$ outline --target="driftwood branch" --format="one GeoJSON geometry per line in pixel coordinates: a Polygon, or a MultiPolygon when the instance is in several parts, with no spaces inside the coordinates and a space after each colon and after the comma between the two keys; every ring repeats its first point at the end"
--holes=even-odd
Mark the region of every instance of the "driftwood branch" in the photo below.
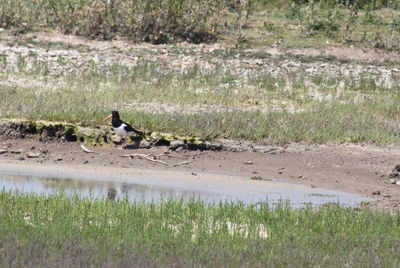
{"type": "Polygon", "coordinates": [[[165,152],[163,153],[158,155],[150,154],[144,155],[146,154],[125,154],[121,156],[124,157],[128,157],[132,158],[135,157],[139,157],[147,160],[153,162],[162,164],[167,166],[169,165],[165,162],[164,161],[155,159],[155,158],[164,154],[165,152]],[[150,157],[152,156],[153,158],[150,157]]]}
{"type": "Polygon", "coordinates": [[[91,150],[87,148],[82,144],[83,145],[80,145],[81,148],[84,152],[89,153],[93,153],[98,154],[100,153],[91,150]]]}
{"type": "Polygon", "coordinates": [[[155,155],[152,153],[151,153],[145,156],[151,157],[150,156],[154,157],[154,159],[161,156],[168,154],[170,153],[167,151],[165,151],[159,154],[155,155]]]}
{"type": "MultiPolygon", "coordinates": [[[[152,153],[148,154],[125,154],[121,156],[124,157],[131,157],[129,158],[137,157],[148,160],[149,161],[165,165],[165,166],[169,166],[169,164],[156,158],[167,155],[171,157],[171,156],[168,151],[166,151],[156,155],[152,153]]],[[[172,165],[172,167],[178,167],[176,166],[186,165],[190,164],[194,162],[194,160],[190,160],[192,161],[185,161],[172,165]]]]}
{"type": "Polygon", "coordinates": [[[186,161],[178,163],[172,166],[175,167],[182,165],[187,165],[192,163],[195,161],[191,160],[193,161],[186,161]]]}

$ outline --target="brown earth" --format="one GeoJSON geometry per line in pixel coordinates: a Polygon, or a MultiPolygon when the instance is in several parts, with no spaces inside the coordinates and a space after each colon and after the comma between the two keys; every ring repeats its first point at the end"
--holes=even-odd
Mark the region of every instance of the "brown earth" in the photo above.
{"type": "MultiPolygon", "coordinates": [[[[395,51],[389,51],[380,49],[368,48],[340,45],[327,45],[323,47],[289,48],[272,47],[252,49],[256,51],[262,50],[273,55],[285,54],[290,53],[299,55],[322,56],[333,56],[339,59],[357,60],[361,60],[369,62],[381,62],[389,60],[392,61],[400,61],[400,54],[395,51]]],[[[96,40],[89,40],[86,38],[75,36],[62,34],[52,31],[51,34],[42,32],[28,33],[22,37],[26,39],[32,38],[39,41],[50,42],[60,42],[76,46],[86,46],[96,51],[108,51],[111,49],[115,49],[120,51],[129,51],[133,47],[131,42],[120,40],[115,40],[104,42],[96,40]]],[[[222,47],[227,48],[235,46],[228,43],[221,44],[218,43],[210,45],[201,45],[200,48],[207,50],[217,49],[222,47]]],[[[136,44],[133,46],[137,49],[144,48],[155,49],[164,48],[164,46],[143,43],[145,44],[136,44]]],[[[185,46],[194,48],[198,48],[200,45],[193,45],[185,43],[181,43],[180,46],[185,46]]],[[[14,41],[22,39],[20,36],[13,36],[14,41]]]]}
{"type": "Polygon", "coordinates": [[[39,163],[63,166],[84,165],[92,168],[99,167],[143,168],[163,170],[182,170],[191,171],[194,176],[199,173],[213,173],[231,175],[237,175],[249,178],[260,177],[264,179],[276,179],[286,182],[293,182],[320,188],[337,190],[361,195],[375,199],[369,206],[379,209],[395,211],[400,204],[400,185],[395,184],[396,180],[390,181],[389,174],[399,162],[400,146],[390,146],[378,147],[369,145],[337,144],[320,145],[290,144],[284,147],[274,146],[264,146],[256,152],[202,151],[169,151],[167,147],[160,146],[147,149],[122,150],[115,148],[85,147],[95,153],[85,152],[80,145],[74,142],[62,142],[54,141],[45,143],[32,138],[17,139],[0,136],[0,161],[13,162],[24,164],[29,163],[39,163]],[[159,160],[166,163],[156,162],[137,156],[131,158],[122,156],[126,154],[140,154],[149,155],[149,159],[159,160]],[[155,158],[148,154],[158,155],[164,154],[155,158]]]}

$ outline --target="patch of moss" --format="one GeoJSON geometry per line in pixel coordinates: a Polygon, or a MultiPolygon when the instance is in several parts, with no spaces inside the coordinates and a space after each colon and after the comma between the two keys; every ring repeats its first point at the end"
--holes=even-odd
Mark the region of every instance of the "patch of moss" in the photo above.
{"type": "Polygon", "coordinates": [[[195,145],[200,145],[204,143],[204,142],[201,138],[197,137],[185,137],[184,141],[188,144],[195,145]]]}
{"type": "MultiPolygon", "coordinates": [[[[27,127],[33,131],[24,134],[32,134],[38,138],[43,138],[43,134],[48,137],[52,137],[57,139],[62,138],[66,140],[66,141],[75,142],[96,146],[107,146],[112,144],[112,131],[107,127],[102,126],[97,128],[91,127],[83,127],[68,123],[62,122],[42,121],[44,120],[37,121],[22,119],[9,119],[3,120],[3,118],[0,122],[12,122],[16,124],[24,124],[29,126],[27,127]]],[[[190,148],[196,149],[204,147],[204,142],[201,138],[193,136],[176,136],[170,133],[152,132],[146,135],[130,137],[129,140],[137,142],[144,139],[151,142],[152,144],[159,145],[169,146],[170,143],[175,140],[181,140],[190,148]]]]}
{"type": "Polygon", "coordinates": [[[45,130],[48,135],[50,132],[50,136],[58,138],[63,138],[68,141],[77,141],[77,138],[75,134],[76,130],[76,126],[72,124],[62,122],[40,121],[28,121],[31,127],[35,130],[34,133],[39,136],[41,136],[45,130]]]}
{"type": "Polygon", "coordinates": [[[77,127],[75,134],[77,138],[77,142],[86,144],[94,146],[103,146],[107,144],[108,144],[107,140],[107,134],[104,130],[85,127],[77,127]]]}
{"type": "Polygon", "coordinates": [[[155,141],[164,140],[170,142],[176,138],[171,134],[168,133],[152,132],[147,139],[151,141],[155,141]]]}

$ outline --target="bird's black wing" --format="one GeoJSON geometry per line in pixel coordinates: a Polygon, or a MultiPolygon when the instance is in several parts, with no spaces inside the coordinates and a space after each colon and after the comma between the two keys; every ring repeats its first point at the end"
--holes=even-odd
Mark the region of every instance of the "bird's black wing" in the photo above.
{"type": "Polygon", "coordinates": [[[139,135],[141,135],[144,133],[135,129],[130,125],[126,123],[125,122],[124,130],[128,132],[134,132],[139,135]]]}

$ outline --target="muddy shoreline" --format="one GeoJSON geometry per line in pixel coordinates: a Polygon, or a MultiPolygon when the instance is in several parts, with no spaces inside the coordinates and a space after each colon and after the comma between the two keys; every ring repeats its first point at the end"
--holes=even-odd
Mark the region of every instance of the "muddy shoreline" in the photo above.
{"type": "Polygon", "coordinates": [[[21,191],[28,193],[50,195],[61,191],[68,196],[76,194],[83,197],[90,197],[98,199],[127,200],[134,203],[138,201],[147,203],[174,198],[182,199],[183,201],[198,200],[208,203],[231,202],[240,202],[247,205],[253,205],[267,201],[271,207],[287,201],[294,207],[299,208],[308,205],[316,207],[329,203],[336,202],[345,207],[355,207],[373,200],[362,196],[336,191],[322,189],[296,183],[287,183],[275,180],[253,180],[244,177],[203,172],[193,172],[186,170],[170,170],[142,169],[134,167],[127,169],[108,167],[74,165],[56,166],[49,164],[21,163],[12,163],[0,161],[0,184],[4,191],[21,191]]]}
{"type": "Polygon", "coordinates": [[[340,191],[369,197],[376,200],[366,205],[376,209],[392,211],[397,210],[400,203],[400,186],[390,181],[389,175],[398,161],[400,154],[400,146],[380,146],[345,144],[335,144],[315,145],[292,143],[284,147],[274,146],[263,146],[270,150],[237,152],[227,151],[195,150],[184,150],[172,151],[166,146],[158,146],[150,148],[120,150],[115,147],[105,147],[87,146],[82,148],[80,143],[54,140],[44,142],[32,137],[18,138],[7,137],[3,135],[0,139],[0,161],[9,163],[28,164],[40,164],[64,167],[78,166],[94,168],[98,167],[114,169],[118,168],[123,172],[133,168],[156,170],[189,171],[195,178],[200,173],[210,173],[244,177],[250,179],[274,179],[284,182],[293,182],[313,187],[340,191]],[[154,159],[159,161],[152,161],[148,159],[154,159]],[[87,152],[85,148],[92,152],[87,152]]]}
{"type": "MultiPolygon", "coordinates": [[[[129,150],[122,151],[114,147],[111,128],[105,125],[92,128],[85,126],[79,128],[70,124],[13,124],[7,122],[0,126],[0,160],[20,164],[33,163],[57,166],[81,166],[128,169],[133,167],[155,170],[181,170],[196,174],[202,172],[239,176],[250,179],[271,179],[357,194],[376,199],[370,206],[378,209],[397,210],[400,203],[400,185],[395,184],[400,180],[400,168],[396,178],[389,175],[400,161],[400,145],[379,146],[358,144],[311,144],[293,143],[280,146],[269,144],[258,145],[247,142],[224,139],[212,141],[203,141],[193,137],[176,137],[170,134],[148,133],[150,138],[138,146],[130,146],[129,150]],[[91,153],[81,148],[82,143],[88,149],[91,153]],[[130,157],[124,154],[137,154],[130,157]]],[[[0,50],[3,57],[3,68],[4,78],[0,83],[7,88],[22,85],[33,88],[39,92],[64,90],[67,74],[73,74],[80,70],[89,70],[95,63],[98,68],[107,68],[114,63],[129,67],[136,66],[142,62],[152,62],[165,64],[171,70],[183,72],[195,65],[208,71],[218,66],[225,66],[233,75],[256,74],[263,70],[272,77],[287,76],[289,83],[301,73],[306,87],[313,89],[316,76],[329,79],[343,76],[344,82],[358,83],[360,79],[370,79],[383,86],[395,85],[400,73],[394,62],[399,60],[398,53],[356,48],[345,46],[331,46],[299,49],[263,48],[244,50],[233,50],[223,44],[199,45],[179,44],[179,50],[173,45],[133,44],[123,40],[103,42],[65,35],[56,32],[44,33],[38,32],[15,36],[9,31],[2,31],[1,35],[0,50]],[[18,70],[18,62],[23,64],[21,71],[31,72],[45,63],[46,75],[38,74],[22,75],[18,70]]],[[[281,110],[282,103],[267,105],[250,104],[225,107],[218,104],[208,106],[194,105],[179,105],[174,102],[159,103],[156,99],[144,102],[123,102],[119,108],[155,113],[159,112],[200,113],[225,109],[261,109],[265,112],[281,110]]],[[[310,91],[309,97],[318,100],[329,99],[333,96],[310,91]]],[[[291,113],[299,110],[289,102],[283,108],[291,113]]],[[[346,84],[339,83],[331,84],[340,88],[346,84]]],[[[355,96],[369,96],[361,93],[355,96]]]]}

